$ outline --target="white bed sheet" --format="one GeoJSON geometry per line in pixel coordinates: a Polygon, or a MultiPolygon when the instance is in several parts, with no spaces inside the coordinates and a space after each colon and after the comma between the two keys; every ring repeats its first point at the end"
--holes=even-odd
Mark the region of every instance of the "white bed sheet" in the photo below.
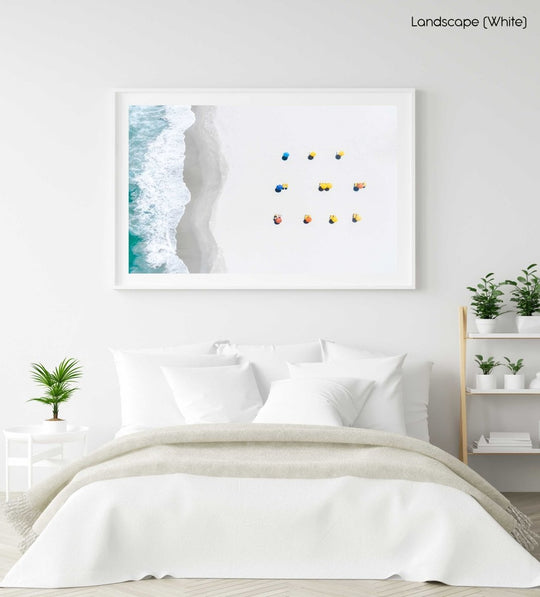
{"type": "Polygon", "coordinates": [[[473,498],[457,490],[435,484],[393,480],[377,480],[346,477],[331,479],[237,479],[176,474],[145,477],[133,477],[97,482],[83,488],[72,495],[35,542],[8,573],[0,586],[45,588],[95,585],[141,579],[150,576],[237,578],[309,578],[382,579],[394,576],[413,581],[435,580],[454,585],[478,585],[506,587],[532,587],[540,584],[540,564],[496,523],[473,498]]]}

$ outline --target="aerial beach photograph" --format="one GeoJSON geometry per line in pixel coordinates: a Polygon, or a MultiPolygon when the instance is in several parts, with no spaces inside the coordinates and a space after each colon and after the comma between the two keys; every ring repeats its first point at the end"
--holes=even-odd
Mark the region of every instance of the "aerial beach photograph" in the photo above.
{"type": "Polygon", "coordinates": [[[396,263],[397,175],[397,128],[396,109],[390,106],[276,106],[130,105],[129,110],[129,273],[252,274],[382,273],[392,270],[396,263]],[[324,252],[317,251],[322,243],[326,248],[324,252]]]}

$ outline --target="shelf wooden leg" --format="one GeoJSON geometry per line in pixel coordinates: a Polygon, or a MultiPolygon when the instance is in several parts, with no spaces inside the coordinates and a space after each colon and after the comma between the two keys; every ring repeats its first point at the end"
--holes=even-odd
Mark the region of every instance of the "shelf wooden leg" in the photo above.
{"type": "Polygon", "coordinates": [[[468,464],[468,456],[467,439],[468,435],[467,428],[467,405],[466,382],[466,347],[467,325],[467,307],[460,307],[459,312],[459,331],[460,353],[460,459],[466,464],[468,464]]]}

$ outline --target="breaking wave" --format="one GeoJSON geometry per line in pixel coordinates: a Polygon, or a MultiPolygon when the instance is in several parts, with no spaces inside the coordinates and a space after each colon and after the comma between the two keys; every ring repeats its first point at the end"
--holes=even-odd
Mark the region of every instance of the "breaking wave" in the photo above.
{"type": "Polygon", "coordinates": [[[129,273],[189,273],[185,264],[177,254],[176,230],[191,196],[183,178],[185,151],[185,132],[195,121],[195,116],[190,106],[168,105],[149,106],[133,105],[129,110],[129,273]]]}

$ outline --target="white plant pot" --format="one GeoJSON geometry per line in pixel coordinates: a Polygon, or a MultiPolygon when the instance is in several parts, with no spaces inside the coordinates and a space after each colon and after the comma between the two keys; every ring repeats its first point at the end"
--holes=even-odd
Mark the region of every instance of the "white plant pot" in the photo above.
{"type": "Polygon", "coordinates": [[[537,372],[535,378],[533,378],[529,384],[529,388],[532,389],[539,389],[540,391],[540,372],[537,372]]]}
{"type": "Polygon", "coordinates": [[[476,318],[476,326],[479,334],[487,334],[494,333],[496,328],[496,319],[482,319],[476,318]]]}
{"type": "Polygon", "coordinates": [[[517,327],[519,333],[526,334],[540,333],[540,315],[526,316],[522,316],[518,315],[516,319],[517,327]]]}
{"type": "Polygon", "coordinates": [[[511,390],[520,390],[524,389],[525,385],[525,380],[523,374],[504,374],[504,389],[511,390]]]}
{"type": "Polygon", "coordinates": [[[63,420],[46,420],[42,422],[42,429],[44,433],[54,434],[55,433],[62,433],[67,431],[67,421],[63,420]]]}
{"type": "Polygon", "coordinates": [[[495,375],[491,374],[486,375],[482,374],[476,374],[476,390],[488,391],[495,390],[497,385],[496,383],[496,379],[495,375]]]}

